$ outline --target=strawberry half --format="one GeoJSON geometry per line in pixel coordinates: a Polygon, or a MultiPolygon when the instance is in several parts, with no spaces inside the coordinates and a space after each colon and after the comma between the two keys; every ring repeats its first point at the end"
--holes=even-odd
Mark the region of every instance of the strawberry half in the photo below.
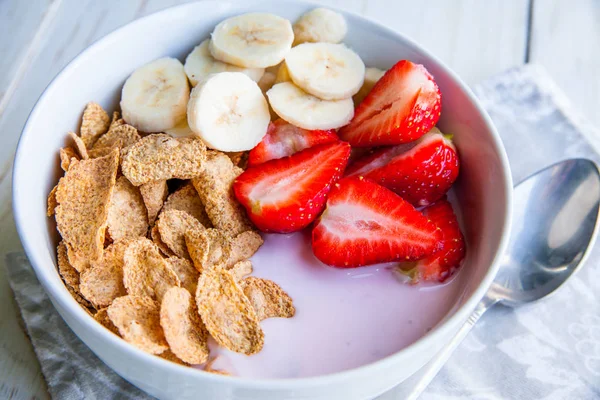
{"type": "Polygon", "coordinates": [[[290,156],[249,167],[236,179],[233,185],[235,196],[245,208],[251,221],[262,231],[269,232],[289,233],[302,229],[312,222],[322,210],[332,184],[336,182],[343,173],[350,153],[350,144],[338,141],[334,143],[318,145],[301,151],[290,156]]]}
{"type": "Polygon", "coordinates": [[[428,282],[443,282],[450,278],[459,268],[466,252],[464,238],[460,230],[457,219],[454,213],[451,204],[444,198],[429,206],[423,210],[423,214],[433,222],[439,229],[442,235],[442,247],[431,255],[423,259],[413,263],[406,263],[395,269],[395,271],[407,276],[411,283],[415,284],[423,281],[428,282]]]}
{"type": "Polygon", "coordinates": [[[337,267],[348,268],[399,260],[417,260],[436,251],[441,242],[441,233],[425,216],[393,192],[375,183],[363,178],[345,178],[335,185],[329,195],[325,210],[312,231],[312,248],[316,257],[325,264],[337,267]]]}
{"type": "Polygon", "coordinates": [[[450,139],[444,136],[437,128],[433,128],[429,133],[412,143],[400,145],[378,151],[358,160],[347,169],[347,176],[359,175],[372,180],[394,191],[407,201],[416,206],[426,206],[443,197],[457,178],[459,171],[459,158],[455,148],[450,139]]]}
{"type": "Polygon", "coordinates": [[[337,133],[342,140],[348,141],[353,147],[368,147],[406,143],[417,139],[429,131],[438,121],[441,111],[441,94],[438,87],[433,78],[423,66],[403,59],[386,72],[356,109],[354,117],[349,124],[341,128],[337,133]]]}
{"type": "Polygon", "coordinates": [[[334,130],[306,130],[295,126],[281,119],[270,123],[267,133],[259,144],[249,152],[248,164],[249,166],[261,164],[272,159],[277,159],[285,157],[307,148],[320,144],[335,142],[338,138],[334,130]]]}

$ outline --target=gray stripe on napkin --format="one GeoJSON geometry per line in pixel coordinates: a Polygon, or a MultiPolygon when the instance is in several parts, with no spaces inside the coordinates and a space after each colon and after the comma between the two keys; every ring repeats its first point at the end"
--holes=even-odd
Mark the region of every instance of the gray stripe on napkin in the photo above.
{"type": "Polygon", "coordinates": [[[539,170],[564,159],[576,157],[584,157],[599,162],[600,138],[600,131],[578,112],[541,66],[530,64],[525,66],[511,69],[485,81],[475,87],[474,92],[492,119],[503,141],[509,160],[515,184],[539,170]]]}
{"type": "Polygon", "coordinates": [[[101,400],[142,399],[154,399],[123,379],[115,373],[99,359],[93,353],[68,327],[54,308],[50,300],[37,279],[24,253],[11,253],[6,256],[7,276],[25,324],[28,334],[41,365],[42,372],[47,382],[49,391],[54,400],[84,400],[97,399],[101,400]]]}

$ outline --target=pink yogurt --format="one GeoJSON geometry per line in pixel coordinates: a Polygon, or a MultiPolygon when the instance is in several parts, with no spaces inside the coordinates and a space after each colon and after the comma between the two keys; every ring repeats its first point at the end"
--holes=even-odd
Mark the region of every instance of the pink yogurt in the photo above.
{"type": "Polygon", "coordinates": [[[297,314],[291,319],[273,318],[260,322],[265,334],[265,345],[260,353],[249,356],[234,353],[212,344],[210,354],[218,357],[212,368],[223,369],[236,376],[252,378],[299,378],[333,373],[361,366],[379,360],[396,352],[420,338],[446,315],[459,295],[460,279],[453,279],[448,284],[432,287],[420,287],[401,284],[393,276],[387,264],[351,269],[338,269],[325,266],[313,256],[310,246],[310,231],[286,235],[263,234],[265,243],[253,257],[254,276],[270,279],[276,282],[292,297],[297,314]]]}

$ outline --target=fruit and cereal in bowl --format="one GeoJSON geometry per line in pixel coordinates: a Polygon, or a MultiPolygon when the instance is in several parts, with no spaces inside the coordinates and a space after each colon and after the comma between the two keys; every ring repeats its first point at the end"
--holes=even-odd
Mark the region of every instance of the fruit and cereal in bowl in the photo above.
{"type": "MultiPolygon", "coordinates": [[[[485,262],[478,241],[465,240],[457,212],[468,215],[481,208],[470,194],[449,191],[457,179],[471,181],[474,175],[464,171],[475,157],[462,154],[460,129],[445,130],[443,102],[444,88],[420,61],[401,58],[391,63],[364,62],[354,40],[343,44],[354,17],[319,8],[305,11],[294,23],[274,13],[241,12],[217,22],[210,35],[199,37],[184,57],[153,57],[127,72],[117,93],[119,106],[101,108],[102,98],[90,97],[79,105],[84,108],[80,124],[55,153],[62,170],[48,196],[47,215],[57,226],[57,269],[69,293],[96,322],[92,336],[111,335],[110,346],[127,343],[144,352],[185,367],[245,379],[305,380],[360,371],[360,367],[383,362],[425,336],[451,314],[459,301],[484,275],[469,277],[468,259],[485,262]]],[[[121,374],[148,391],[148,384],[107,362],[121,374]]],[[[474,236],[466,223],[466,238],[474,236]]]]}

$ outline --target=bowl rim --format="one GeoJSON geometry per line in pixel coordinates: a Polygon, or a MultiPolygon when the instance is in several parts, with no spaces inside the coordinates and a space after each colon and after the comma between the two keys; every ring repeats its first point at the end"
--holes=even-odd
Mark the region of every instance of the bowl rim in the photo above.
{"type": "MultiPolygon", "coordinates": [[[[480,115],[491,137],[494,148],[501,162],[505,190],[503,230],[496,254],[484,277],[469,298],[447,318],[435,325],[433,329],[406,347],[380,360],[354,368],[333,373],[311,377],[276,379],[261,379],[218,375],[174,363],[144,352],[98,324],[93,317],[84,311],[63,285],[52,285],[50,269],[40,268],[43,263],[26,236],[24,218],[27,211],[20,206],[22,173],[26,168],[22,148],[31,134],[31,126],[40,113],[44,103],[60,82],[69,78],[70,73],[79,67],[86,57],[91,57],[96,49],[116,40],[132,26],[145,23],[161,14],[178,13],[180,9],[192,8],[202,4],[208,7],[229,4],[234,11],[237,7],[254,8],[270,3],[274,0],[248,0],[240,4],[234,1],[206,0],[172,6],[126,23],[100,38],[80,52],[55,76],[43,91],[29,115],[23,129],[16,149],[12,177],[12,207],[17,231],[26,254],[40,282],[53,301],[79,321],[87,329],[118,350],[126,353],[150,367],[170,371],[188,379],[205,379],[224,384],[235,383],[248,388],[273,390],[292,389],[330,385],[364,377],[366,372],[375,373],[394,365],[399,358],[415,356],[436,341],[442,341],[453,332],[453,327],[466,320],[487,291],[499,268],[499,261],[507,246],[511,226],[513,185],[508,159],[499,135],[491,119],[471,90],[454,72],[425,48],[406,36],[372,19],[350,11],[328,6],[326,7],[365,22],[379,31],[403,43],[406,47],[423,55],[432,64],[439,68],[454,82],[473,104],[480,115]]],[[[277,3],[292,3],[316,8],[324,5],[304,0],[278,0],[277,3]]]]}

